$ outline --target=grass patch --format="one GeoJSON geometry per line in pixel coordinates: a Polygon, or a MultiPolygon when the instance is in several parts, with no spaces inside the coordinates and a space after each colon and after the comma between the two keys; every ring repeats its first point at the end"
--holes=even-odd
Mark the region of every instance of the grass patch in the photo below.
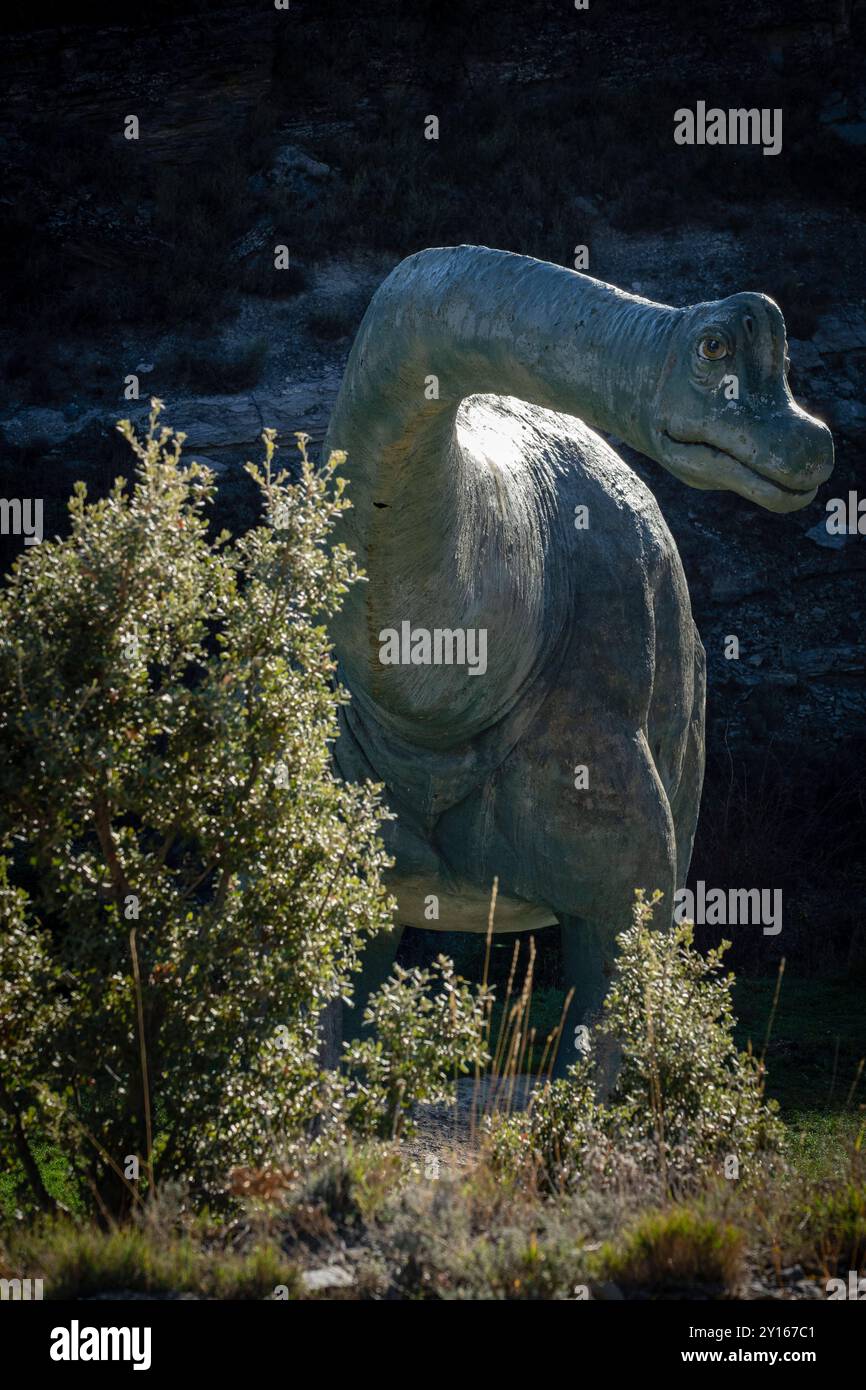
{"type": "Polygon", "coordinates": [[[807,1203],[802,1224],[808,1233],[806,1258],[816,1257],[827,1274],[863,1269],[866,1264],[866,1184],[850,1181],[842,1186],[815,1196],[807,1203]]]}
{"type": "Polygon", "coordinates": [[[80,1298],[107,1292],[132,1292],[154,1295],[192,1292],[203,1298],[236,1299],[258,1299],[270,1297],[279,1283],[297,1291],[297,1272],[276,1244],[261,1242],[239,1251],[228,1248],[223,1241],[207,1242],[189,1235],[172,1233],[153,1223],[151,1227],[131,1225],[107,1231],[66,1221],[44,1223],[29,1233],[11,1233],[0,1249],[0,1259],[5,1271],[26,1270],[29,1276],[43,1278],[46,1299],[80,1298]]]}
{"type": "Polygon", "coordinates": [[[600,1263],[607,1277],[614,1280],[623,1290],[636,1289],[672,1293],[693,1290],[698,1286],[734,1295],[742,1279],[746,1238],[744,1230],[687,1206],[675,1206],[669,1209],[645,1214],[616,1244],[605,1244],[600,1253],[600,1263]]]}
{"type": "Polygon", "coordinates": [[[541,1196],[531,1183],[512,1187],[487,1164],[483,1152],[461,1172],[445,1169],[435,1181],[423,1176],[423,1163],[390,1143],[302,1157],[299,1166],[234,1176],[246,1211],[237,1219],[192,1218],[164,1197],[136,1220],[109,1230],[67,1218],[6,1226],[0,1237],[0,1277],[42,1277],[47,1299],[86,1297],[101,1293],[267,1300],[283,1285],[291,1298],[482,1300],[501,1301],[611,1296],[598,1287],[612,1281],[625,1298],[742,1297],[746,1269],[768,1289],[786,1286],[786,1270],[799,1265],[818,1286],[841,1271],[863,1269],[866,1258],[866,1187],[855,1163],[844,1183],[811,1182],[794,1173],[753,1187],[713,1179],[690,1201],[660,1199],[658,1187],[636,1173],[623,1184],[591,1181],[582,1191],[541,1196]],[[334,1264],[349,1274],[345,1286],[308,1289],[304,1272],[334,1264]]]}

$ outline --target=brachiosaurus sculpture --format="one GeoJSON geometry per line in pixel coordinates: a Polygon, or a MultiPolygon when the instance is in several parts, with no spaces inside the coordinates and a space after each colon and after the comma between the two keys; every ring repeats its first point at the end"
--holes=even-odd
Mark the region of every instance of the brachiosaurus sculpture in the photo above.
{"type": "MultiPolygon", "coordinates": [[[[682,309],[656,304],[554,264],[478,246],[424,250],[400,263],[372,298],[351,353],[324,447],[347,451],[352,507],[341,519],[338,537],[354,549],[369,581],[354,587],[331,628],[341,679],[352,693],[335,754],[342,776],[381,781],[397,818],[386,827],[400,925],[484,932],[493,877],[500,879],[494,930],[507,932],[561,923],[565,982],[576,991],[564,1038],[601,1006],[615,935],[628,924],[635,887],[663,890],[668,910],[689,866],[704,766],[704,658],[676,545],[651,493],[596,430],[610,431],[693,487],[733,491],[773,511],[806,507],[833,469],[829,429],[797,406],[787,385],[785,327],[779,307],[763,294],[743,293],[682,309]],[[431,646],[413,635],[445,630],[441,651],[460,658],[453,634],[486,632],[486,670],[430,661],[431,646]],[[403,634],[402,658],[381,659],[388,633],[403,634]]],[[[369,947],[360,996],[389,973],[400,928],[369,947]]],[[[558,1071],[576,1055],[563,1045],[558,1071]]]]}

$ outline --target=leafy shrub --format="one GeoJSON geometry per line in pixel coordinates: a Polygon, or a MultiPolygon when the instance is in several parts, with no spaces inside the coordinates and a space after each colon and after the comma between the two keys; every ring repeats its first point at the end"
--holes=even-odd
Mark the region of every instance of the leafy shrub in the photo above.
{"type": "Polygon", "coordinates": [[[238,540],[208,538],[206,509],[215,489],[208,469],[180,465],[182,437],[158,425],[160,403],[155,401],[147,437],[139,442],[127,421],[120,426],[139,460],[134,488],[119,480],[107,498],[90,504],[80,483],[70,503],[70,535],[33,548],[18,560],[0,602],[0,845],[10,864],[0,885],[3,1021],[0,1027],[0,1154],[3,1166],[20,1162],[42,1202],[32,1145],[51,1131],[98,1209],[121,1213],[157,1182],[183,1179],[207,1197],[220,1194],[229,1164],[259,1164],[282,1138],[308,1126],[319,1104],[318,1017],[327,1002],[345,993],[366,935],[389,926],[391,903],[380,878],[387,859],[377,835],[383,813],[373,787],[344,785],[332,774],[329,744],[337,734],[338,689],[322,616],[333,612],[359,573],[347,549],[325,544],[345,501],[336,455],[318,472],[304,454],[298,483],[273,470],[274,435],[265,431],[265,468],[248,467],[264,498],[263,522],[238,540]],[[141,1183],[130,1180],[131,1156],[141,1158],[141,1183]]]}
{"type": "Polygon", "coordinates": [[[484,1045],[485,1008],[491,996],[482,986],[473,991],[454,972],[453,962],[440,954],[432,970],[395,968],[392,976],[369,1000],[364,1022],[375,1027],[376,1037],[348,1044],[344,1052],[349,1073],[348,1122],[358,1132],[388,1139],[413,1128],[410,1113],[413,1103],[448,1101],[452,1082],[458,1074],[466,1074],[472,1065],[485,1066],[490,1059],[484,1045]]]}
{"type": "Polygon", "coordinates": [[[528,1115],[516,1115],[494,1126],[491,1138],[493,1158],[509,1171],[526,1165],[539,1167],[548,1186],[624,1178],[630,1166],[658,1175],[663,1191],[688,1188],[709,1173],[741,1178],[756,1173],[758,1155],[770,1157],[780,1149],[783,1130],[775,1115],[776,1103],[763,1100],[763,1069],[751,1053],[738,1053],[733,1041],[732,974],[719,974],[726,943],[702,956],[692,948],[692,924],[686,922],[666,933],[652,928],[652,913],[660,894],[648,901],[638,892],[632,926],[618,937],[619,950],[613,980],[590,1054],[572,1066],[568,1079],[556,1082],[534,1097],[528,1115]],[[598,1056],[621,1054],[617,1078],[607,1102],[600,1104],[598,1056]],[[736,1161],[725,1174],[724,1162],[736,1161]]]}
{"type": "Polygon", "coordinates": [[[0,1150],[5,1166],[13,1158],[21,1164],[34,1197],[43,1208],[50,1209],[52,1205],[34,1145],[28,1141],[22,1109],[22,1092],[40,1076],[46,1060],[43,1049],[69,1025],[69,1005],[60,988],[60,966],[52,960],[50,938],[38,925],[27,920],[27,893],[9,883],[7,861],[0,857],[0,1150]]]}

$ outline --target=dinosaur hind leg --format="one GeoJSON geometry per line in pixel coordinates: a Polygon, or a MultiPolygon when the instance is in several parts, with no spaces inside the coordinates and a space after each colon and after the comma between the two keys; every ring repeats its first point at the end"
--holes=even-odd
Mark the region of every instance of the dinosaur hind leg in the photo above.
{"type": "MultiPolygon", "coordinates": [[[[615,952],[616,925],[595,923],[576,917],[561,915],[560,919],[563,973],[566,992],[573,991],[571,1002],[565,1017],[554,1066],[554,1077],[563,1078],[572,1063],[578,1060],[586,1040],[598,1042],[595,1031],[610,982],[615,952]]],[[[598,1056],[602,1073],[602,1090],[610,1089],[615,1078],[616,1057],[598,1056]]]]}
{"type": "Polygon", "coordinates": [[[369,999],[385,982],[391,973],[403,933],[403,926],[395,926],[392,930],[378,933],[367,942],[363,949],[361,969],[354,982],[354,1004],[352,1008],[344,1007],[343,1028],[343,1039],[349,1041],[362,1036],[363,1016],[369,999]]]}
{"type": "Polygon", "coordinates": [[[319,1017],[319,1062],[322,1067],[332,1070],[339,1068],[344,1041],[352,1041],[362,1036],[363,1015],[369,998],[385,981],[391,973],[404,928],[398,926],[371,938],[363,949],[360,970],[354,981],[354,1006],[350,1008],[339,999],[330,1002],[319,1017]]]}
{"type": "MultiPolygon", "coordinates": [[[[562,957],[565,989],[574,991],[559,1043],[554,1074],[562,1077],[578,1055],[581,1040],[576,1031],[582,1025],[590,1030],[590,1040],[605,1048],[595,1033],[616,957],[616,936],[631,924],[635,889],[660,890],[664,897],[656,912],[656,926],[663,930],[670,924],[676,873],[676,844],[671,810],[643,740],[638,741],[644,773],[634,784],[634,804],[621,804],[618,817],[608,825],[604,841],[596,841],[597,860],[594,910],[580,914],[557,911],[562,933],[562,957]]],[[[618,1061],[613,1048],[596,1054],[600,1065],[602,1090],[611,1088],[618,1061]]]]}
{"type": "Polygon", "coordinates": [[[612,954],[607,934],[596,925],[578,917],[560,916],[563,973],[566,991],[573,991],[571,1002],[565,1019],[557,1057],[556,1074],[561,1075],[579,1057],[580,1041],[576,1033],[581,1025],[588,1025],[599,1014],[608,987],[612,963],[612,954]]]}

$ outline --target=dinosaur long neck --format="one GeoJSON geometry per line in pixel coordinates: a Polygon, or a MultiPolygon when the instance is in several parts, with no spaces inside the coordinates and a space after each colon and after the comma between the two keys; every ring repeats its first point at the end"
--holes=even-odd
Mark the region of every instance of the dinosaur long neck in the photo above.
{"type": "MultiPolygon", "coordinates": [[[[367,539],[376,520],[373,508],[389,506],[397,489],[405,506],[406,467],[416,457],[428,483],[431,470],[442,469],[443,493],[453,484],[451,446],[457,409],[466,396],[488,393],[511,396],[580,418],[594,428],[613,433],[643,452],[650,446],[649,413],[664,366],[670,335],[681,311],[638,299],[605,284],[559,266],[478,246],[427,250],[402,262],[382,285],[370,305],[353,346],[325,446],[347,450],[353,510],[348,516],[351,542],[366,564],[367,539]]],[[[387,560],[377,546],[378,563],[387,560]]]]}
{"type": "MultiPolygon", "coordinates": [[[[484,681],[467,682],[465,720],[456,715],[451,671],[426,676],[423,692],[414,685],[418,672],[378,669],[378,632],[401,616],[432,626],[471,626],[478,618],[479,590],[473,575],[471,554],[480,514],[468,500],[485,482],[465,473],[469,465],[456,442],[455,425],[460,402],[474,394],[508,395],[579,418],[644,450],[650,442],[650,418],[678,311],[643,301],[561,267],[485,248],[460,247],[425,251],[403,262],[380,287],[369,307],[354,344],[327,437],[326,449],[345,449],[352,507],[341,519],[338,536],[356,552],[370,582],[352,590],[331,628],[344,677],[352,690],[394,713],[393,730],[408,730],[419,701],[447,706],[450,727],[477,727],[506,707],[531,669],[535,654],[484,681]]],[[[529,590],[541,600],[544,564],[553,563],[525,525],[503,521],[503,551],[522,574],[523,621],[533,613],[529,590]]]]}

